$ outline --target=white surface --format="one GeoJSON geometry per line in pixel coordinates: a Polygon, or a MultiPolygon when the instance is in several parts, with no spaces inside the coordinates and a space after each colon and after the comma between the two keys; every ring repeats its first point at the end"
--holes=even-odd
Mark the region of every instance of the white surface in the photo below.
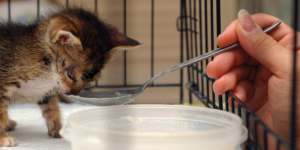
{"type": "MultiPolygon", "coordinates": [[[[38,105],[34,104],[24,104],[20,105],[14,105],[9,108],[9,117],[17,122],[17,125],[14,131],[6,132],[10,135],[14,136],[18,141],[18,145],[15,147],[2,147],[1,150],[70,150],[71,148],[70,143],[63,139],[49,138],[47,127],[44,118],[42,117],[42,113],[38,105]]],[[[63,125],[67,117],[67,116],[74,112],[85,109],[92,108],[92,106],[87,106],[79,104],[60,104],[63,125]]]]}

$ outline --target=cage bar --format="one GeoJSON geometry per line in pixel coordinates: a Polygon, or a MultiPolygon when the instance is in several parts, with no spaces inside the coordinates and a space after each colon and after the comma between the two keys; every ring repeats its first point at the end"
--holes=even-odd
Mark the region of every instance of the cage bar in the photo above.
{"type": "MultiPolygon", "coordinates": [[[[123,52],[124,56],[123,58],[124,60],[123,64],[124,70],[123,74],[124,73],[123,81],[124,79],[124,86],[127,86],[127,52],[125,51],[123,52]]],[[[123,27],[124,31],[123,34],[126,35],[126,30],[127,30],[126,25],[127,21],[126,23],[127,16],[126,12],[127,12],[126,8],[127,4],[126,6],[126,0],[124,0],[123,3],[123,27]]]]}
{"type": "Polygon", "coordinates": [[[225,105],[226,111],[229,111],[229,102],[228,104],[229,100],[229,92],[226,92],[225,95],[225,105]]]}
{"type": "Polygon", "coordinates": [[[8,22],[11,22],[11,0],[8,0],[8,22]]]}
{"type": "Polygon", "coordinates": [[[263,138],[264,150],[268,150],[268,145],[267,138],[268,130],[264,130],[263,134],[263,138]]]}
{"type": "MultiPolygon", "coordinates": [[[[180,31],[180,62],[183,62],[183,49],[184,49],[183,28],[182,29],[183,25],[183,18],[181,18],[185,15],[183,14],[184,8],[183,1],[181,0],[180,3],[180,18],[179,16],[180,22],[180,28],[182,28],[178,31],[180,31]]],[[[180,72],[180,104],[183,104],[183,69],[181,69],[180,72]]],[[[179,30],[178,25],[178,21],[177,23],[177,27],[179,30]]]]}
{"type": "MultiPolygon", "coordinates": [[[[249,131],[249,128],[250,130],[250,125],[249,120],[250,120],[249,116],[249,112],[250,111],[246,110],[246,127],[248,131],[249,131]]],[[[247,143],[251,142],[250,141],[250,132],[249,132],[248,133],[247,143]]]]}
{"type": "Polygon", "coordinates": [[[234,113],[235,113],[235,100],[234,99],[236,98],[232,97],[231,100],[231,112],[234,113]]]}
{"type": "Polygon", "coordinates": [[[95,0],[94,3],[95,14],[97,15],[98,13],[98,0],[95,0]]]}
{"type": "MultiPolygon", "coordinates": [[[[258,124],[257,119],[254,119],[254,139],[255,143],[258,143],[257,130],[258,126],[257,128],[258,124]]],[[[259,149],[258,148],[257,146],[253,148],[255,148],[255,150],[259,149]]],[[[249,131],[248,134],[250,131],[250,126],[248,130],[249,131]]]]}
{"type": "Polygon", "coordinates": [[[292,148],[296,147],[296,136],[297,124],[296,120],[297,114],[296,110],[297,92],[297,39],[298,21],[298,8],[299,4],[298,0],[294,0],[293,9],[294,14],[293,17],[293,24],[294,34],[293,53],[294,51],[293,58],[293,67],[292,92],[291,111],[291,115],[290,119],[291,121],[290,126],[291,124],[290,133],[290,139],[291,143],[290,145],[290,149],[294,149],[292,148]]]}
{"type": "MultiPolygon", "coordinates": [[[[185,43],[186,49],[187,55],[186,53],[187,61],[190,57],[190,55],[189,50],[190,52],[189,46],[190,48],[189,39],[189,34],[188,30],[189,32],[187,21],[188,17],[187,13],[187,9],[186,0],[182,0],[183,8],[183,14],[182,18],[184,18],[184,21],[183,28],[185,32],[185,43]]],[[[188,83],[192,82],[191,81],[191,75],[192,67],[190,66],[187,67],[188,73],[188,83]]],[[[191,91],[189,91],[189,102],[192,103],[192,100],[191,91]]]]}
{"type": "MultiPolygon", "coordinates": [[[[202,1],[199,1],[199,23],[200,39],[199,37],[200,41],[200,55],[204,54],[203,53],[203,47],[202,40],[203,42],[202,34],[203,36],[202,19],[203,19],[202,16],[202,1]]],[[[200,64],[200,69],[201,73],[200,71],[199,74],[201,77],[201,94],[203,98],[204,95],[204,77],[202,73],[203,71],[203,61],[201,61],[200,64]]]]}
{"type": "MultiPolygon", "coordinates": [[[[151,0],[151,77],[155,76],[154,75],[154,0],[151,0]]],[[[155,82],[151,83],[151,84],[155,84],[153,83],[155,82]]]]}
{"type": "MultiPolygon", "coordinates": [[[[208,39],[207,41],[208,37],[208,20],[207,22],[208,18],[208,8],[207,10],[208,5],[207,0],[203,1],[205,2],[204,4],[205,10],[204,8],[205,12],[205,52],[207,53],[209,51],[208,48],[208,39]]],[[[206,76],[206,96],[209,101],[209,81],[207,75],[206,76]]],[[[208,63],[208,59],[206,59],[205,61],[205,65],[206,67],[208,63]]]]}
{"type": "Polygon", "coordinates": [[[40,10],[40,0],[37,0],[37,19],[39,22],[40,10]]]}
{"type": "MultiPolygon", "coordinates": [[[[196,0],[194,0],[194,9],[193,7],[194,11],[194,15],[193,13],[194,19],[194,39],[195,47],[194,52],[195,50],[195,56],[198,56],[198,50],[197,33],[198,35],[197,26],[197,20],[198,22],[196,12],[197,11],[196,4],[196,0]]],[[[196,84],[199,92],[199,84],[200,86],[199,79],[198,71],[199,69],[199,63],[196,63],[195,66],[197,70],[196,69],[194,73],[196,74],[195,76],[196,80],[196,84]]]]}
{"type": "Polygon", "coordinates": [[[277,140],[276,146],[276,150],[280,150],[280,144],[281,146],[280,140],[277,140]]]}
{"type": "MultiPolygon", "coordinates": [[[[240,102],[238,105],[238,116],[242,117],[242,111],[241,113],[242,104],[240,102]]],[[[221,105],[220,104],[220,106],[221,106],[221,105]]]]}

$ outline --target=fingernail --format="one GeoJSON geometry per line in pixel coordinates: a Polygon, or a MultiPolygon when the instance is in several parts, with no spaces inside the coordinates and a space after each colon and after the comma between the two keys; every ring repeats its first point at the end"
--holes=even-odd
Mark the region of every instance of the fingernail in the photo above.
{"type": "Polygon", "coordinates": [[[257,29],[256,23],[253,20],[249,14],[245,9],[241,9],[238,14],[238,18],[239,22],[242,26],[245,31],[247,32],[251,32],[257,29]]]}

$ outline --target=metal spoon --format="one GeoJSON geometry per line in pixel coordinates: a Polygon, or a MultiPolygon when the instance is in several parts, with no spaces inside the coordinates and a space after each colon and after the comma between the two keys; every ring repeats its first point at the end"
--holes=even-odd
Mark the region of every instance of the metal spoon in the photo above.
{"type": "MultiPolygon", "coordinates": [[[[192,59],[186,61],[168,69],[160,73],[153,77],[140,87],[140,88],[128,90],[113,90],[109,91],[93,92],[83,92],[79,93],[79,96],[72,96],[74,95],[67,96],[70,98],[75,101],[80,103],[99,106],[118,105],[126,104],[131,102],[139,96],[145,89],[148,85],[158,78],[162,76],[177,70],[188,66],[195,63],[209,58],[215,55],[234,48],[239,46],[241,44],[237,43],[232,45],[225,48],[219,48],[211,51],[199,56],[192,59]]],[[[271,31],[278,26],[281,22],[282,21],[277,21],[270,26],[264,29],[264,32],[267,33],[271,31]]]]}

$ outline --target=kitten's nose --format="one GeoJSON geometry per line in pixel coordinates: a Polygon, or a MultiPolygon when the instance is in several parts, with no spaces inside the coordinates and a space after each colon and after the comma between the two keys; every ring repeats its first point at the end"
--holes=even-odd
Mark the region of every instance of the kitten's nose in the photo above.
{"type": "Polygon", "coordinates": [[[70,93],[72,92],[67,92],[63,94],[68,95],[74,95],[70,93]]]}

